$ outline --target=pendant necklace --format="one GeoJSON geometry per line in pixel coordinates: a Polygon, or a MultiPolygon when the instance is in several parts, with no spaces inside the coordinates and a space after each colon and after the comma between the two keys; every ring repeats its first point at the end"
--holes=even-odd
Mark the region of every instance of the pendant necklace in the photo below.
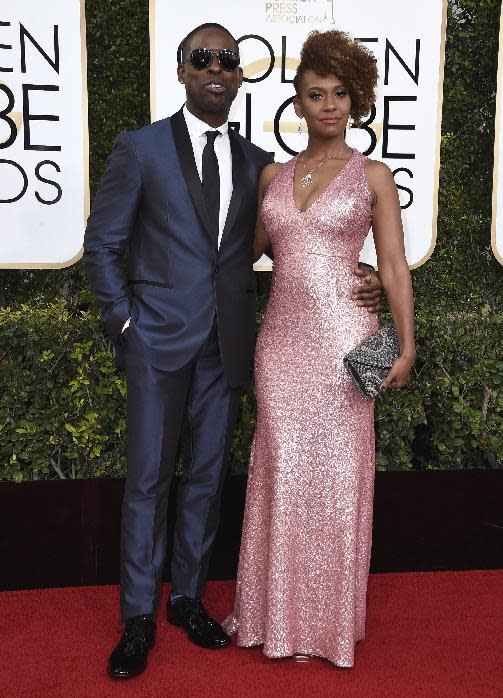
{"type": "MultiPolygon", "coordinates": [[[[336,159],[341,157],[346,151],[327,156],[317,165],[306,173],[301,179],[300,182],[302,187],[305,188],[309,187],[312,183],[313,175],[325,162],[331,159],[336,159]]],[[[302,162],[304,169],[308,168],[306,164],[302,162]]]]}

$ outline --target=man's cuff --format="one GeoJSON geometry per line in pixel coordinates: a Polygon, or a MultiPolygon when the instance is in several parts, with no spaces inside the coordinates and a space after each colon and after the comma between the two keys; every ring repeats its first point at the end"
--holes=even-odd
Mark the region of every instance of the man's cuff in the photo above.
{"type": "Polygon", "coordinates": [[[124,324],[121,331],[121,334],[123,334],[125,330],[129,327],[131,319],[131,317],[129,317],[124,324]]]}

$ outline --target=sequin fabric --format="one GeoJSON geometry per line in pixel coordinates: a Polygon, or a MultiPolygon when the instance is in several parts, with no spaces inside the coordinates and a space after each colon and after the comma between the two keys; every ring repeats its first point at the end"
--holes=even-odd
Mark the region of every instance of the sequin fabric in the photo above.
{"type": "Polygon", "coordinates": [[[364,638],[367,584],[371,544],[374,467],[373,402],[363,399],[343,365],[343,355],[377,330],[377,318],[353,302],[349,294],[358,281],[353,272],[370,225],[372,197],[364,175],[365,157],[355,150],[342,170],[305,213],[297,210],[293,197],[293,180],[296,158],[284,165],[268,187],[260,214],[273,246],[274,267],[269,301],[258,338],[255,361],[257,401],[257,422],[250,463],[246,506],[234,613],[223,623],[228,632],[237,632],[238,646],[263,645],[263,652],[271,658],[304,653],[323,657],[344,668],[354,665],[354,643],[364,638]]]}

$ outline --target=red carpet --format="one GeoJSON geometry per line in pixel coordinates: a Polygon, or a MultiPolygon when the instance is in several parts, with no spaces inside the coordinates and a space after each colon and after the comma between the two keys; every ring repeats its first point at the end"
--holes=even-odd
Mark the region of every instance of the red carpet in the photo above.
{"type": "MultiPolygon", "coordinates": [[[[164,623],[158,627],[157,646],[151,651],[148,673],[126,683],[112,683],[105,672],[106,658],[118,639],[117,620],[118,591],[116,587],[74,588],[0,593],[0,698],[17,698],[21,696],[59,697],[146,696],[261,698],[336,696],[383,697],[436,697],[465,696],[484,698],[503,696],[503,571],[371,575],[368,600],[367,640],[357,648],[355,669],[337,669],[322,659],[300,664],[287,660],[269,660],[257,649],[230,648],[212,652],[189,645],[183,632],[164,623]]],[[[232,607],[234,582],[210,583],[205,599],[208,609],[220,620],[232,607]]]]}

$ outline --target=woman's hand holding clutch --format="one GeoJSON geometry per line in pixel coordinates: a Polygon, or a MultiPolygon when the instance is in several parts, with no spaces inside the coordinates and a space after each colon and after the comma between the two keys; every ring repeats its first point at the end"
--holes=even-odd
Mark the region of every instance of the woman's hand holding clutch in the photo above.
{"type": "Polygon", "coordinates": [[[412,367],[416,356],[408,355],[400,355],[394,362],[389,372],[381,383],[381,390],[388,388],[403,388],[409,381],[412,367]]]}

